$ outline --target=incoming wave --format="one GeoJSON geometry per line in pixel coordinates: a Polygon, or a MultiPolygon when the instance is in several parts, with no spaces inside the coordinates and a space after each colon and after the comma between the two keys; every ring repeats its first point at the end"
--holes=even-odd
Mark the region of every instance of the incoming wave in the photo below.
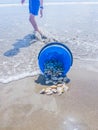
{"type": "MultiPolygon", "coordinates": [[[[89,5],[87,4],[96,5],[98,4],[98,2],[47,2],[43,5],[63,5],[70,4],[68,5],[76,4],[80,4],[89,5]]],[[[22,6],[21,3],[17,3],[15,4],[0,4],[0,7],[7,7],[18,6],[22,6]]],[[[24,6],[27,6],[28,4],[29,3],[25,3],[24,6]]]]}

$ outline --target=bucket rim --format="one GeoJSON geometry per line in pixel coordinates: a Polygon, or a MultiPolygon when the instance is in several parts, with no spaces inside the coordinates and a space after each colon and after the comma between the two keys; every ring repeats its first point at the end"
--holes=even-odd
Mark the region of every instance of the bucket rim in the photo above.
{"type": "Polygon", "coordinates": [[[52,42],[50,43],[49,43],[42,48],[39,53],[38,58],[39,60],[39,57],[42,51],[47,47],[51,45],[60,45],[67,49],[70,53],[72,61],[71,62],[71,67],[73,63],[73,57],[72,53],[68,47],[64,44],[59,42],[52,42]]]}

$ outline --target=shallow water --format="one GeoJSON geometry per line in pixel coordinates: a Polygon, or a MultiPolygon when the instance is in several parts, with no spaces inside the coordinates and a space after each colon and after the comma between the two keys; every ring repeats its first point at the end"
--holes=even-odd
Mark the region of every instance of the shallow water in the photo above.
{"type": "MultiPolygon", "coordinates": [[[[76,68],[80,68],[89,69],[93,71],[98,71],[98,17],[98,11],[97,4],[66,4],[66,2],[62,4],[61,5],[56,3],[52,4],[54,5],[46,4],[45,6],[43,19],[37,18],[38,23],[45,34],[53,39],[54,38],[58,40],[58,41],[67,45],[72,52],[74,60],[76,59],[77,60],[77,64],[73,64],[76,68]]],[[[28,19],[29,15],[28,13],[28,9],[27,5],[23,6],[19,5],[15,6],[13,6],[12,5],[7,7],[5,6],[0,7],[0,18],[1,16],[0,25],[0,78],[0,82],[6,83],[10,81],[33,75],[40,73],[39,67],[38,64],[38,55],[40,51],[40,50],[44,45],[39,42],[31,44],[30,43],[31,39],[31,35],[33,31],[32,27],[29,22],[28,19]]]]}
{"type": "MultiPolygon", "coordinates": [[[[45,0],[45,2],[85,2],[86,0],[45,0]]],[[[2,4],[11,3],[19,3],[21,1],[19,0],[13,0],[15,1],[11,0],[2,0],[4,1],[0,1],[0,4],[4,3],[2,4]]],[[[89,2],[98,2],[97,0],[87,0],[88,3],[89,2]]],[[[26,2],[27,2],[27,1],[26,0],[26,2]]]]}

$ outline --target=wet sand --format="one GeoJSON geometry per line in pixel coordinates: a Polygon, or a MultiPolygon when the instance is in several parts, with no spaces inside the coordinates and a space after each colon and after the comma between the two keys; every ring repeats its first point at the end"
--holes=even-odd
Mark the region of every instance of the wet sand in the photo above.
{"type": "Polygon", "coordinates": [[[70,72],[69,71],[68,76],[71,80],[70,83],[66,84],[70,87],[69,91],[61,95],[62,96],[54,95],[48,96],[39,94],[39,92],[44,86],[45,88],[43,77],[41,76],[30,77],[16,81],[11,82],[7,84],[0,84],[0,130],[98,130],[98,77],[98,73],[90,71],[82,70],[77,70],[73,68],[72,68],[70,72]]]}
{"type": "Polygon", "coordinates": [[[83,69],[79,69],[77,63],[74,62],[73,68],[68,72],[68,77],[72,80],[67,84],[70,88],[69,91],[61,95],[62,96],[54,95],[48,96],[39,94],[39,91],[44,87],[48,87],[44,85],[43,77],[39,76],[30,77],[14,81],[11,80],[22,78],[18,76],[25,73],[26,73],[26,76],[33,71],[38,69],[36,64],[37,60],[37,56],[39,51],[43,45],[37,44],[29,45],[29,38],[27,34],[32,31],[31,25],[29,24],[27,6],[4,6],[0,7],[0,14],[1,18],[0,23],[0,28],[2,33],[0,35],[0,42],[2,46],[0,46],[0,81],[9,81],[8,77],[12,82],[5,84],[0,84],[0,130],[98,130],[98,72],[94,72],[93,73],[93,68],[98,71],[98,54],[97,56],[98,50],[97,46],[98,36],[98,28],[96,28],[98,25],[98,11],[97,4],[95,5],[88,4],[84,5],[68,5],[66,4],[62,6],[58,5],[46,6],[45,9],[43,20],[38,20],[40,26],[56,38],[61,42],[66,44],[72,51],[74,59],[83,59],[83,66],[79,60],[80,68],[88,68],[92,69],[92,71],[87,71],[83,69]],[[13,57],[5,57],[4,54],[10,51],[13,57]],[[95,64],[89,67],[89,60],[95,64]],[[63,20],[59,19],[58,16],[62,16],[63,20]],[[15,54],[11,52],[15,51],[15,54]],[[68,41],[68,43],[65,42],[68,41]]]}

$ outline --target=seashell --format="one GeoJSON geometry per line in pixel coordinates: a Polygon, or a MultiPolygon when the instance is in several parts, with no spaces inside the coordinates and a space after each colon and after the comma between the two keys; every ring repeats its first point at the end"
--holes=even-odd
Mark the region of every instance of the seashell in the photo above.
{"type": "Polygon", "coordinates": [[[64,85],[62,84],[57,84],[57,87],[62,87],[64,85]]]}
{"type": "Polygon", "coordinates": [[[56,77],[52,77],[52,80],[57,80],[59,79],[55,76],[56,77]]]}
{"type": "Polygon", "coordinates": [[[50,83],[50,80],[46,80],[45,83],[48,84],[50,83]]]}
{"type": "Polygon", "coordinates": [[[65,78],[62,77],[63,69],[64,71],[63,64],[61,62],[56,59],[55,59],[51,58],[53,59],[47,60],[44,64],[44,71],[45,69],[44,73],[46,80],[47,78],[49,79],[47,80],[46,81],[46,84],[52,83],[56,85],[58,82],[61,83],[63,83],[63,79],[65,78]]]}
{"type": "Polygon", "coordinates": [[[45,94],[45,89],[42,89],[40,92],[40,94],[45,94]]]}
{"type": "Polygon", "coordinates": [[[51,88],[52,89],[57,89],[57,86],[56,85],[52,85],[51,88]]]}
{"type": "Polygon", "coordinates": [[[64,82],[62,80],[58,80],[58,83],[61,84],[64,82]]]}
{"type": "Polygon", "coordinates": [[[54,93],[57,93],[57,89],[52,89],[53,94],[54,93]]]}
{"type": "Polygon", "coordinates": [[[69,83],[70,81],[70,79],[66,77],[62,80],[66,83],[69,83]]]}
{"type": "Polygon", "coordinates": [[[62,95],[60,94],[64,93],[64,89],[61,87],[57,87],[57,88],[58,95],[62,95]]]}
{"type": "Polygon", "coordinates": [[[62,87],[57,87],[57,90],[58,92],[62,90],[62,87]]]}
{"type": "Polygon", "coordinates": [[[63,80],[63,77],[59,77],[58,80],[63,80]]]}
{"type": "Polygon", "coordinates": [[[55,81],[51,82],[55,85],[58,83],[55,81]]]}
{"type": "Polygon", "coordinates": [[[69,89],[69,88],[64,82],[62,86],[62,89],[63,87],[64,91],[68,91],[69,89]]]}
{"type": "Polygon", "coordinates": [[[57,73],[60,75],[62,75],[62,72],[57,73]]]}
{"type": "Polygon", "coordinates": [[[44,92],[48,95],[49,95],[53,94],[53,91],[51,90],[47,90],[44,92]]]}
{"type": "Polygon", "coordinates": [[[45,93],[49,92],[50,90],[51,92],[51,87],[49,87],[45,89],[45,93]]]}

